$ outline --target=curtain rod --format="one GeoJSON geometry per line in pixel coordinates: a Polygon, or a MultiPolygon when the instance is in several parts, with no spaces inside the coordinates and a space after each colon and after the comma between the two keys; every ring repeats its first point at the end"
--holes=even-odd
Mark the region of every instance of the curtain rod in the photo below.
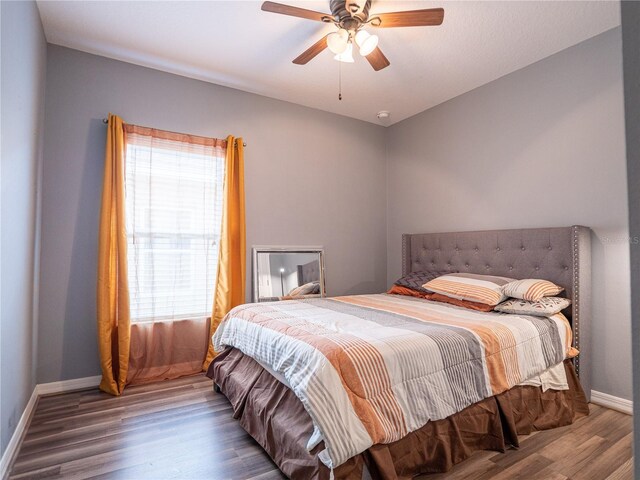
{"type": "MultiPolygon", "coordinates": [[[[103,124],[108,124],[108,118],[103,118],[102,120],[103,124]]],[[[243,142],[243,146],[246,147],[247,147],[247,143],[245,142],[243,142]]]]}

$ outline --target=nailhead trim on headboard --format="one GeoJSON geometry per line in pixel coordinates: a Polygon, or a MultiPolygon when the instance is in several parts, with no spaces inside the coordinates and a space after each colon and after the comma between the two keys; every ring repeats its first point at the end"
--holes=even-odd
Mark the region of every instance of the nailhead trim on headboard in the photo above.
{"type": "MultiPolygon", "coordinates": [[[[574,299],[572,309],[572,323],[574,347],[580,351],[580,330],[579,326],[580,320],[580,303],[579,264],[580,266],[579,257],[580,254],[578,246],[578,226],[573,226],[573,292],[574,299]]],[[[577,376],[580,374],[580,355],[574,359],[574,364],[577,376]]]]}
{"type": "Polygon", "coordinates": [[[407,267],[407,244],[409,239],[409,235],[407,234],[403,234],[402,237],[402,276],[404,276],[408,274],[407,267]]]}

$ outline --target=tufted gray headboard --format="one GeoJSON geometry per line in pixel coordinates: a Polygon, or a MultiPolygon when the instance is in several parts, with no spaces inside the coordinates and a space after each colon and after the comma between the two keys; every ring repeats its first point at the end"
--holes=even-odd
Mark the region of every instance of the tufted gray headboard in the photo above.
{"type": "Polygon", "coordinates": [[[588,399],[590,398],[590,342],[591,295],[591,231],[588,227],[572,226],[573,227],[499,230],[445,233],[403,234],[402,239],[402,275],[415,271],[429,270],[486,274],[509,277],[514,279],[533,278],[547,279],[566,288],[564,294],[572,300],[572,306],[564,313],[572,322],[574,345],[582,353],[573,361],[588,399]]]}
{"type": "Polygon", "coordinates": [[[298,285],[300,286],[308,283],[314,281],[319,281],[320,277],[320,266],[318,260],[315,260],[302,265],[297,265],[297,271],[298,285]]]}

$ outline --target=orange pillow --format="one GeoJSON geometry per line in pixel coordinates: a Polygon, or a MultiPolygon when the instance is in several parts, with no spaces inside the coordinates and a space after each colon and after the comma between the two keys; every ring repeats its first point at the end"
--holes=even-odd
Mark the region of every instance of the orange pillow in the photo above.
{"type": "Polygon", "coordinates": [[[430,299],[433,294],[425,292],[421,292],[407,287],[397,285],[393,285],[387,292],[389,294],[395,294],[400,295],[411,296],[419,298],[430,299]]]}
{"type": "Polygon", "coordinates": [[[433,293],[426,299],[438,302],[451,304],[457,306],[473,310],[487,312],[491,311],[495,308],[493,306],[476,302],[465,300],[461,300],[453,298],[437,293],[433,293]]]}
{"type": "Polygon", "coordinates": [[[389,294],[393,294],[417,297],[438,302],[451,304],[457,306],[474,310],[486,312],[492,311],[494,308],[493,306],[471,301],[455,299],[438,293],[424,293],[402,286],[394,285],[386,292],[389,294]]]}

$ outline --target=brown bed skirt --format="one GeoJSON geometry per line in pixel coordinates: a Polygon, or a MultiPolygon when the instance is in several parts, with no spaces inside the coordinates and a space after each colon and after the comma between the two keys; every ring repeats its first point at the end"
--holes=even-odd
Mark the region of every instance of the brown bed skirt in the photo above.
{"type": "MultiPolygon", "coordinates": [[[[544,430],[571,424],[575,419],[589,414],[588,404],[571,362],[567,360],[565,366],[570,389],[565,391],[548,390],[543,393],[540,387],[518,386],[508,391],[477,403],[445,419],[431,422],[394,443],[375,445],[336,468],[333,473],[336,479],[361,479],[370,477],[374,479],[408,479],[420,474],[444,472],[479,450],[492,450],[502,452],[510,445],[518,448],[518,435],[528,434],[535,430],[544,430]]],[[[329,471],[318,458],[318,453],[325,448],[322,442],[310,452],[305,448],[313,429],[312,420],[295,394],[252,359],[236,349],[227,349],[214,360],[206,374],[217,384],[233,406],[234,414],[242,426],[266,451],[284,474],[293,479],[329,479],[329,471]]]]}

